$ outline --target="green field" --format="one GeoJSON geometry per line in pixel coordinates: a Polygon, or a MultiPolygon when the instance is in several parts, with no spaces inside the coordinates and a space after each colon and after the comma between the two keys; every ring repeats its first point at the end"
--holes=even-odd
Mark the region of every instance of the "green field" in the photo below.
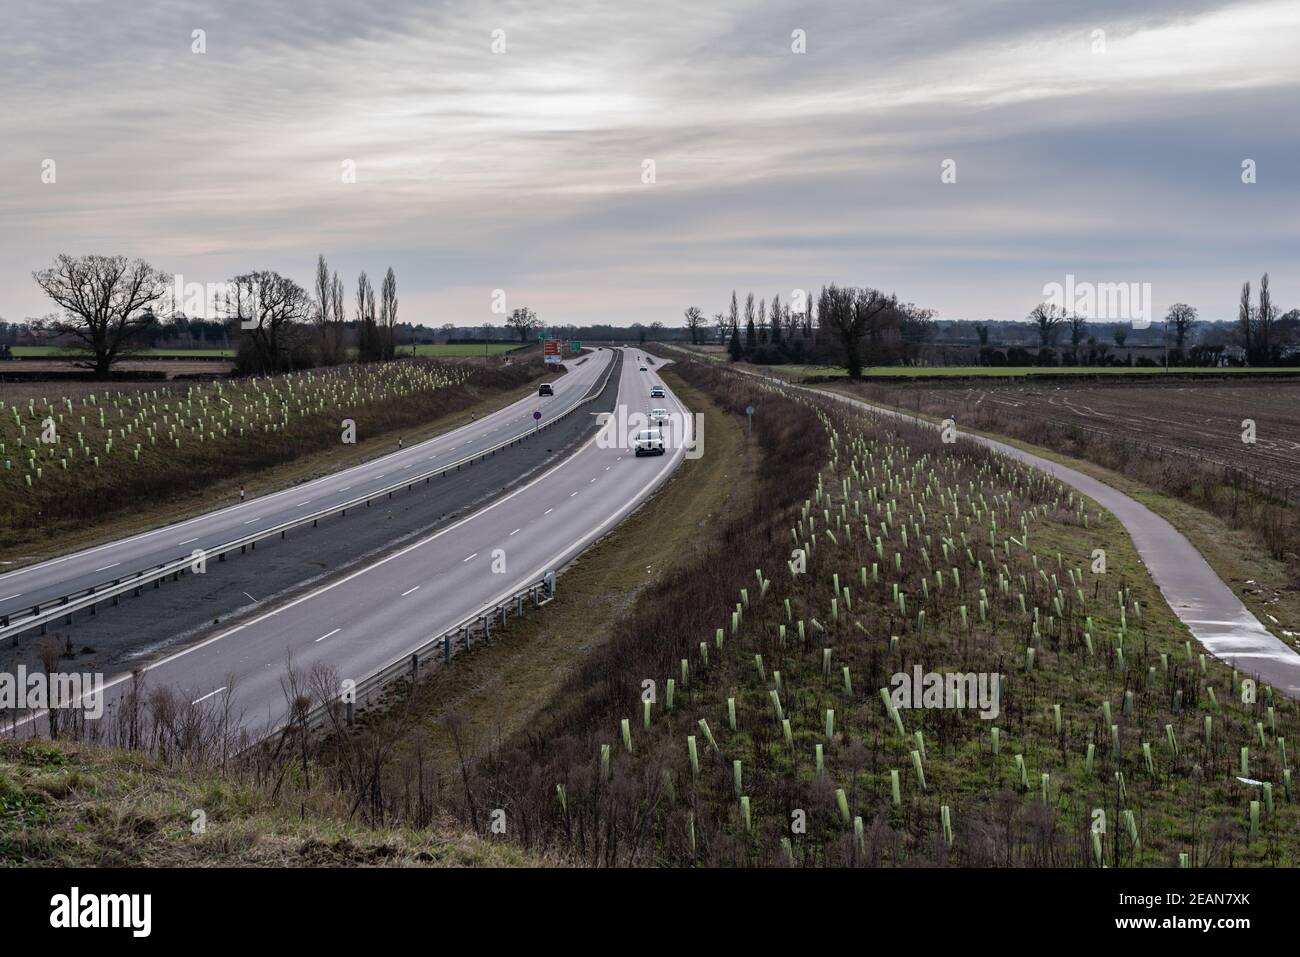
{"type": "MultiPolygon", "coordinates": [[[[184,349],[158,348],[142,350],[136,355],[156,357],[185,358],[205,358],[209,357],[234,358],[234,349],[184,349]]],[[[15,346],[10,348],[14,356],[20,358],[70,358],[80,353],[55,346],[15,346]]]]}
{"type": "MultiPolygon", "coordinates": [[[[416,354],[421,356],[445,358],[490,355],[495,356],[515,351],[530,345],[517,342],[493,342],[495,343],[433,344],[416,344],[416,354]]],[[[400,354],[410,355],[410,345],[398,348],[400,354]]]]}

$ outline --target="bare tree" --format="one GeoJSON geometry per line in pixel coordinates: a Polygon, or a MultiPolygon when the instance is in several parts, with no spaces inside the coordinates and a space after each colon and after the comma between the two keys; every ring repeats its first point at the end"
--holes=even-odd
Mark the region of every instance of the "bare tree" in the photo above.
{"type": "Polygon", "coordinates": [[[1079,348],[1085,337],[1086,333],[1087,319],[1083,316],[1075,313],[1067,316],[1065,320],[1070,326],[1072,357],[1074,365],[1079,365],[1079,348]]]}
{"type": "Polygon", "coordinates": [[[36,283],[63,311],[63,315],[49,321],[48,326],[55,333],[75,337],[92,357],[76,365],[94,370],[96,378],[108,378],[113,364],[131,351],[143,334],[157,322],[154,308],[167,293],[167,282],[162,273],[142,259],[129,260],[122,256],[91,256],[75,257],[63,254],[49,268],[32,273],[36,283]]]}
{"type": "Polygon", "coordinates": [[[725,314],[720,312],[713,316],[714,324],[717,330],[718,339],[720,343],[725,342],[730,328],[729,323],[725,314]]]}
{"type": "Polygon", "coordinates": [[[1239,304],[1238,331],[1248,364],[1253,363],[1255,359],[1254,339],[1252,326],[1254,316],[1251,304],[1251,291],[1250,282],[1243,283],[1239,304]]]}
{"type": "Polygon", "coordinates": [[[1053,304],[1040,303],[1029,314],[1028,319],[1036,325],[1040,343],[1040,348],[1046,349],[1055,343],[1061,325],[1065,318],[1064,311],[1053,304]]]}
{"type": "Polygon", "coordinates": [[[331,352],[336,362],[343,361],[344,355],[344,333],[346,320],[345,307],[345,290],[344,283],[335,271],[332,276],[330,296],[332,304],[332,320],[330,332],[330,338],[331,352]]]}
{"type": "Polygon", "coordinates": [[[896,297],[873,289],[840,288],[833,285],[822,289],[818,310],[821,326],[831,332],[839,341],[843,351],[845,364],[850,379],[862,378],[862,339],[868,335],[877,336],[880,322],[885,316],[896,313],[898,306],[896,297]]]}
{"type": "Polygon", "coordinates": [[[920,358],[922,350],[933,334],[933,311],[917,307],[910,303],[898,305],[899,329],[906,356],[909,362],[916,363],[920,358]]]}
{"type": "Polygon", "coordinates": [[[521,342],[527,342],[533,333],[542,326],[535,312],[525,306],[514,309],[506,321],[506,325],[517,332],[521,342]]]}
{"type": "Polygon", "coordinates": [[[310,295],[293,280],[269,270],[244,274],[231,279],[225,299],[225,307],[228,318],[237,319],[253,344],[256,366],[265,373],[291,367],[291,353],[296,325],[309,319],[314,309],[310,295]]]}
{"type": "Polygon", "coordinates": [[[738,332],[739,326],[739,315],[736,291],[733,289],[728,316],[730,334],[734,336],[738,332]]]}
{"type": "Polygon", "coordinates": [[[1274,328],[1277,312],[1271,301],[1268,274],[1264,273],[1261,279],[1259,290],[1259,304],[1255,319],[1257,348],[1260,364],[1267,364],[1275,360],[1274,328]]]}
{"type": "Polygon", "coordinates": [[[1182,355],[1187,336],[1197,321],[1197,309],[1185,303],[1174,303],[1168,310],[1165,321],[1167,328],[1172,328],[1175,336],[1175,347],[1179,356],[1182,355]]]}
{"type": "Polygon", "coordinates": [[[382,357],[386,360],[394,359],[396,353],[396,330],[398,303],[396,281],[394,272],[390,266],[386,272],[381,288],[380,322],[382,357]]]}
{"type": "Polygon", "coordinates": [[[320,253],[316,267],[314,292],[316,300],[315,309],[315,319],[320,360],[323,365],[333,365],[337,360],[333,351],[332,321],[331,317],[333,300],[332,293],[333,289],[330,273],[324,256],[320,253]]]}
{"type": "Polygon", "coordinates": [[[705,325],[705,319],[701,310],[697,307],[691,306],[684,311],[685,325],[689,332],[692,344],[698,344],[700,329],[705,325]]]}
{"type": "Polygon", "coordinates": [[[358,356],[361,361],[368,362],[380,360],[383,356],[381,338],[376,319],[374,290],[364,269],[359,275],[355,301],[357,321],[359,326],[358,356]]]}

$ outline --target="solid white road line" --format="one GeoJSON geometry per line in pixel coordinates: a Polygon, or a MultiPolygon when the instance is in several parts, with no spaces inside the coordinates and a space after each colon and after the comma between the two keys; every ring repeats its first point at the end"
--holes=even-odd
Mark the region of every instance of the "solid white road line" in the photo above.
{"type": "Polygon", "coordinates": [[[223,686],[214,691],[191,702],[193,706],[226,690],[227,686],[223,686]]]}
{"type": "Polygon", "coordinates": [[[117,566],[121,564],[120,562],[116,562],[99,568],[94,569],[94,572],[99,572],[107,570],[117,566]]]}
{"type": "Polygon", "coordinates": [[[476,557],[479,554],[476,552],[463,559],[463,563],[467,562],[476,557]]]}
{"type": "Polygon", "coordinates": [[[402,593],[400,597],[405,597],[409,595],[418,590],[421,586],[418,585],[402,593]]]}
{"type": "Polygon", "coordinates": [[[315,639],[316,644],[317,643],[326,639],[339,632],[342,628],[337,628],[319,638],[315,639]]]}

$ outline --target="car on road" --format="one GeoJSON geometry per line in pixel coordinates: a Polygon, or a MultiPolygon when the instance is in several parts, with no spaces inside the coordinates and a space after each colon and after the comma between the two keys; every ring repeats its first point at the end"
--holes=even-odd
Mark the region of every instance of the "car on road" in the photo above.
{"type": "Polygon", "coordinates": [[[642,364],[639,368],[640,373],[641,372],[646,372],[648,371],[646,366],[642,364]]]}
{"type": "Polygon", "coordinates": [[[668,420],[669,414],[667,410],[662,408],[653,408],[650,413],[650,420],[656,423],[661,423],[668,420]]]}
{"type": "Polygon", "coordinates": [[[637,432],[634,442],[634,450],[636,456],[657,454],[661,455],[665,453],[664,441],[660,429],[644,429],[637,432]]]}
{"type": "Polygon", "coordinates": [[[549,383],[542,383],[539,388],[539,396],[554,396],[553,385],[549,383]]]}
{"type": "Polygon", "coordinates": [[[650,391],[650,398],[664,398],[666,397],[664,388],[661,386],[653,386],[650,391]]]}

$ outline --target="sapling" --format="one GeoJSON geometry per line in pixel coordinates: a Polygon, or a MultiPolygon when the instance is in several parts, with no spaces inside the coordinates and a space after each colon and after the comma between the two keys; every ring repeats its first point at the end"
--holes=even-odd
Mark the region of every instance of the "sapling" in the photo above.
{"type": "Polygon", "coordinates": [[[915,749],[910,752],[913,766],[919,786],[922,791],[927,791],[922,761],[921,753],[915,749]]]}

